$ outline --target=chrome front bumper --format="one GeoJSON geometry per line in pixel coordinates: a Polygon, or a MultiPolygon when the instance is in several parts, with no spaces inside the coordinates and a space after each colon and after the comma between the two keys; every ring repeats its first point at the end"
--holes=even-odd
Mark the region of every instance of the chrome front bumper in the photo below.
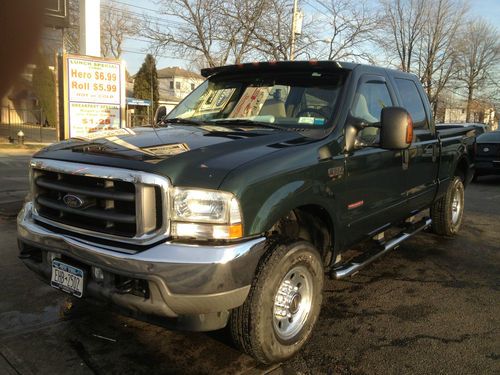
{"type": "Polygon", "coordinates": [[[228,311],[243,304],[247,296],[259,260],[264,251],[265,238],[250,239],[244,242],[222,246],[194,245],[169,242],[164,242],[134,254],[128,254],[110,250],[104,246],[66,234],[58,233],[38,224],[32,217],[32,203],[27,203],[18,215],[17,224],[21,258],[28,267],[42,276],[47,282],[50,280],[51,266],[47,260],[47,251],[52,252],[90,267],[100,267],[107,275],[133,278],[147,281],[149,288],[148,299],[137,295],[118,293],[112,286],[98,282],[88,275],[88,283],[86,287],[86,295],[99,299],[106,300],[132,311],[159,316],[175,318],[186,315],[222,313],[227,315],[228,311]],[[27,248],[41,250],[42,256],[36,259],[29,256],[27,248]]]}

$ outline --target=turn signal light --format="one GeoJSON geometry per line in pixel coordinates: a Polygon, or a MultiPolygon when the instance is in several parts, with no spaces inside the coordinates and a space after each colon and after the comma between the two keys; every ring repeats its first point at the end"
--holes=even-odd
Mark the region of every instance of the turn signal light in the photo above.
{"type": "Polygon", "coordinates": [[[409,146],[412,142],[413,140],[413,124],[412,120],[410,116],[407,116],[407,127],[406,138],[406,142],[409,146]]]}

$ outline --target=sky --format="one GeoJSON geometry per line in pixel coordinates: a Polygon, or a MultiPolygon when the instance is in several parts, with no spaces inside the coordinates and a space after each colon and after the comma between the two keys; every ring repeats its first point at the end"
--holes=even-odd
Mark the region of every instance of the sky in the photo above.
{"type": "MultiPolygon", "coordinates": [[[[141,66],[148,48],[148,43],[139,37],[125,41],[123,57],[127,64],[127,68],[131,74],[135,74],[141,66]]],[[[472,15],[483,17],[500,30],[500,0],[469,0],[472,15]]],[[[139,14],[145,14],[154,17],[163,17],[158,12],[159,7],[154,0],[101,0],[102,4],[118,3],[120,5],[127,5],[130,11],[139,14]]],[[[159,69],[171,66],[178,66],[188,68],[189,62],[168,52],[161,52],[157,57],[157,68],[159,69]]],[[[306,12],[314,12],[314,9],[304,4],[306,12]]],[[[378,0],[368,0],[368,2],[375,2],[378,0]]],[[[299,4],[305,2],[299,0],[299,4]]],[[[168,23],[168,19],[162,22],[168,23]]]]}

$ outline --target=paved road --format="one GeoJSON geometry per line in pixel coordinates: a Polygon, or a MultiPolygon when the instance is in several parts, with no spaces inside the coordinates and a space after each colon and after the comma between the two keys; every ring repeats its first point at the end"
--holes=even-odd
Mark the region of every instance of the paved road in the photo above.
{"type": "MultiPolygon", "coordinates": [[[[0,268],[0,373],[12,374],[51,373],[97,374],[204,373],[251,374],[271,372],[275,374],[315,374],[319,373],[340,374],[500,374],[500,253],[500,177],[485,177],[466,191],[466,214],[463,231],[454,239],[442,239],[430,233],[422,233],[347,281],[327,281],[324,296],[325,305],[312,339],[300,355],[282,366],[268,368],[259,366],[250,358],[232,348],[224,331],[208,334],[175,332],[108,312],[104,307],[82,302],[75,304],[68,314],[64,307],[69,300],[62,294],[39,282],[17,259],[15,225],[13,218],[0,218],[1,261],[0,268]]],[[[18,169],[25,161],[19,160],[11,165],[2,164],[2,171],[11,171],[0,176],[0,188],[8,190],[8,181],[13,181],[19,189],[24,186],[18,169]]]]}

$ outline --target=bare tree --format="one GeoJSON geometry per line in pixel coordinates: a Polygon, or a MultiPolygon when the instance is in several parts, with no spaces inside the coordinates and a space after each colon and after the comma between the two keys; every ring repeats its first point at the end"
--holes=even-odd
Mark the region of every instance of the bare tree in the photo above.
{"type": "Polygon", "coordinates": [[[203,60],[205,65],[212,67],[225,64],[229,62],[240,62],[251,51],[250,41],[257,22],[260,18],[266,5],[266,1],[253,0],[160,0],[160,13],[166,16],[171,26],[165,26],[145,16],[144,25],[144,35],[152,41],[152,45],[158,50],[168,49],[192,60],[203,60]]]}
{"type": "Polygon", "coordinates": [[[110,3],[107,5],[101,5],[101,52],[104,57],[113,57],[117,59],[121,57],[123,44],[126,38],[137,35],[138,31],[138,20],[129,12],[127,7],[114,3],[110,3]]]}
{"type": "Polygon", "coordinates": [[[436,0],[426,4],[425,11],[425,17],[423,25],[423,29],[418,42],[419,47],[418,56],[418,74],[427,94],[433,108],[434,115],[437,113],[440,94],[456,71],[456,43],[457,35],[463,19],[468,10],[466,3],[461,0],[436,0]]]}
{"type": "MultiPolygon", "coordinates": [[[[254,30],[252,44],[255,52],[253,57],[277,61],[286,60],[290,58],[293,9],[293,2],[288,0],[262,0],[266,2],[266,7],[254,30]]],[[[318,53],[317,44],[319,43],[318,38],[323,32],[318,25],[318,15],[314,14],[309,16],[306,15],[303,20],[300,34],[295,34],[294,58],[303,59],[318,58],[318,53]]]]}
{"type": "Polygon", "coordinates": [[[424,28],[426,9],[428,5],[428,0],[380,0],[382,7],[382,12],[380,20],[383,33],[379,36],[378,41],[382,48],[391,56],[396,49],[396,55],[398,62],[398,66],[402,71],[411,72],[415,57],[414,54],[420,37],[424,28]]]}
{"type": "MultiPolygon", "coordinates": [[[[278,61],[279,60],[288,60],[290,51],[291,39],[292,2],[284,0],[266,0],[267,7],[253,32],[252,45],[256,52],[257,56],[278,61]]],[[[301,53],[301,47],[296,48],[296,55],[301,53]]],[[[299,44],[303,38],[297,39],[297,44],[299,44]]]]}
{"type": "Polygon", "coordinates": [[[226,54],[223,58],[227,61],[229,57],[229,53],[233,55],[234,63],[239,64],[253,49],[251,43],[253,37],[260,22],[264,12],[267,11],[268,5],[266,1],[258,0],[239,0],[227,2],[225,7],[221,10],[221,14],[225,19],[225,23],[227,32],[227,36],[229,43],[226,54]]]}
{"type": "Polygon", "coordinates": [[[328,37],[324,40],[328,45],[327,53],[325,54],[318,52],[320,58],[324,57],[330,60],[360,59],[371,61],[371,57],[364,47],[368,42],[372,41],[372,31],[378,26],[378,21],[373,9],[370,9],[364,1],[354,2],[347,0],[330,0],[328,1],[315,1],[318,7],[317,11],[323,11],[323,18],[325,23],[329,27],[323,27],[323,31],[328,37]]]}
{"type": "Polygon", "coordinates": [[[467,100],[466,121],[469,122],[471,115],[471,107],[477,90],[483,88],[493,71],[498,68],[500,61],[500,35],[496,29],[491,25],[483,20],[471,20],[467,24],[457,49],[457,55],[458,73],[456,78],[463,86],[467,93],[467,100]]]}
{"type": "MultiPolygon", "coordinates": [[[[113,3],[101,4],[101,54],[106,57],[120,58],[122,53],[122,47],[124,42],[127,37],[131,37],[138,34],[138,21],[126,6],[113,3]]],[[[79,0],[71,0],[68,2],[69,8],[70,28],[65,30],[64,41],[66,51],[76,54],[79,50],[79,0]]]]}
{"type": "MultiPolygon", "coordinates": [[[[238,63],[253,58],[258,59],[287,60],[289,56],[291,37],[292,5],[289,0],[160,0],[162,12],[173,25],[165,27],[154,20],[145,19],[144,36],[151,40],[153,47],[159,50],[167,49],[193,61],[195,66],[215,66],[230,63],[238,63]]],[[[298,39],[296,45],[296,56],[309,56],[316,41],[311,33],[303,32],[298,39]]],[[[303,29],[308,30],[308,24],[307,20],[303,29]]]]}

